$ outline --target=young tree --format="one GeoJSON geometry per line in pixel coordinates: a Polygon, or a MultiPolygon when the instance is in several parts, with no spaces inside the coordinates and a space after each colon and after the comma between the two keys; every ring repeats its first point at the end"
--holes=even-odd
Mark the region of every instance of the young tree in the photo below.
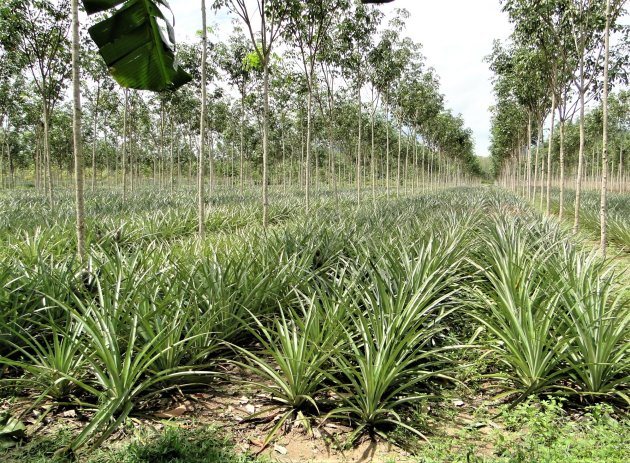
{"type": "Polygon", "coordinates": [[[208,42],[206,0],[201,0],[202,29],[201,34],[202,44],[201,67],[201,100],[200,123],[199,149],[198,170],[198,233],[201,238],[205,234],[205,214],[204,175],[206,135],[207,92],[207,64],[208,42]]]}
{"type": "Polygon", "coordinates": [[[108,78],[109,74],[102,60],[95,51],[87,50],[83,53],[82,68],[85,74],[94,85],[95,89],[91,92],[93,96],[92,105],[92,142],[91,165],[92,171],[91,186],[91,190],[94,191],[96,187],[96,150],[98,139],[98,125],[100,113],[101,94],[106,87],[111,90],[114,86],[113,82],[108,78]]]}
{"type": "Polygon", "coordinates": [[[579,103],[579,136],[580,136],[576,179],[575,183],[576,187],[575,195],[573,232],[577,233],[579,228],[585,141],[585,135],[584,122],[587,91],[593,84],[600,69],[600,55],[604,46],[602,38],[603,30],[601,19],[604,17],[603,2],[596,0],[577,0],[571,3],[570,19],[572,26],[572,33],[573,43],[578,59],[578,72],[572,81],[578,93],[579,103]]]}
{"type": "Polygon", "coordinates": [[[505,48],[497,41],[494,46],[493,53],[486,59],[490,64],[490,68],[495,74],[494,84],[496,97],[500,99],[512,99],[527,114],[526,155],[526,182],[527,198],[532,200],[532,124],[536,121],[538,139],[536,145],[536,153],[534,181],[534,192],[537,178],[538,152],[541,141],[542,127],[545,117],[545,110],[548,105],[549,90],[547,86],[549,69],[545,58],[541,51],[512,43],[505,48]]]}
{"type": "MultiPolygon", "coordinates": [[[[611,0],[606,0],[606,20],[604,34],[604,76],[602,102],[603,112],[602,153],[602,173],[601,186],[600,209],[600,249],[602,255],[605,259],[607,251],[607,217],[608,209],[607,200],[608,178],[608,102],[609,80],[609,65],[610,35],[612,19],[612,9],[611,0]]],[[[619,4],[624,4],[620,0],[619,4]]]]}
{"type": "Polygon", "coordinates": [[[235,14],[242,20],[246,27],[263,72],[263,113],[262,136],[262,221],[265,228],[268,224],[268,164],[269,150],[268,146],[269,138],[269,73],[273,48],[282,30],[283,24],[288,12],[286,2],[282,0],[256,0],[257,9],[253,16],[247,0],[215,0],[215,8],[227,7],[231,12],[235,14]],[[260,29],[255,28],[259,22],[260,29]]]}
{"type": "Polygon", "coordinates": [[[78,0],[72,0],[71,8],[72,16],[72,87],[73,109],[73,136],[74,158],[76,217],[77,251],[80,261],[85,261],[86,246],[85,239],[85,213],[83,189],[84,189],[82,144],[81,117],[80,80],[80,49],[78,0]]]}
{"type": "Polygon", "coordinates": [[[390,20],[387,28],[381,35],[379,42],[371,49],[369,58],[371,74],[370,79],[380,94],[385,106],[386,129],[385,166],[385,180],[386,196],[389,197],[390,187],[390,122],[391,102],[394,85],[401,79],[406,62],[404,53],[400,53],[402,39],[401,34],[405,25],[405,21],[409,16],[409,11],[401,9],[397,9],[395,17],[390,20]]]}
{"type": "Polygon", "coordinates": [[[334,20],[334,16],[331,11],[342,13],[349,7],[348,0],[291,0],[287,2],[289,10],[283,35],[286,41],[298,49],[303,73],[305,78],[307,90],[307,103],[306,116],[307,120],[306,135],[305,180],[305,199],[306,211],[308,212],[310,204],[311,165],[312,109],[317,57],[326,37],[329,33],[334,20]]]}
{"type": "MultiPolygon", "coordinates": [[[[19,56],[9,54],[0,50],[0,127],[2,130],[2,138],[0,141],[0,188],[13,186],[13,166],[14,166],[11,147],[12,132],[11,128],[17,125],[21,114],[28,114],[28,105],[24,97],[25,94],[24,89],[28,85],[22,73],[22,64],[14,60],[19,56]],[[8,178],[5,183],[4,169],[5,155],[8,166],[8,178]]],[[[36,187],[40,187],[37,181],[39,173],[38,151],[36,148],[35,163],[36,187]]]]}
{"type": "Polygon", "coordinates": [[[357,2],[354,7],[339,25],[338,37],[341,57],[342,69],[346,77],[353,82],[354,91],[356,92],[358,121],[357,134],[356,165],[356,182],[357,204],[360,205],[361,193],[361,169],[362,147],[362,110],[361,91],[368,77],[367,69],[370,52],[373,46],[373,39],[384,14],[376,10],[368,8],[357,2]]]}
{"type": "Polygon", "coordinates": [[[227,73],[229,82],[233,85],[237,87],[240,97],[240,105],[239,144],[239,176],[240,194],[243,195],[244,189],[244,156],[245,142],[244,138],[245,126],[245,101],[252,77],[252,64],[248,59],[252,52],[251,44],[241,30],[237,28],[230,37],[227,45],[220,43],[217,53],[219,59],[219,63],[223,70],[227,73]]]}
{"type": "MultiPolygon", "coordinates": [[[[561,138],[563,138],[563,129],[569,112],[566,107],[566,93],[569,80],[573,71],[574,57],[570,54],[571,44],[568,2],[572,0],[549,0],[542,2],[535,0],[502,0],[503,10],[507,12],[515,28],[513,36],[516,43],[519,47],[530,48],[534,47],[541,51],[549,68],[548,79],[548,84],[551,95],[551,116],[549,140],[553,140],[553,133],[555,126],[555,113],[559,110],[561,138]]],[[[546,214],[551,212],[552,143],[549,143],[547,159],[546,214]]],[[[560,157],[560,209],[562,213],[564,205],[564,146],[561,142],[560,157]]]]}
{"type": "Polygon", "coordinates": [[[29,69],[41,98],[43,133],[43,149],[46,171],[45,179],[47,196],[49,207],[53,208],[53,185],[50,143],[50,122],[52,110],[62,97],[68,75],[69,45],[67,36],[70,28],[68,0],[56,2],[45,0],[7,0],[0,8],[0,43],[7,52],[19,56],[18,61],[29,69]]]}

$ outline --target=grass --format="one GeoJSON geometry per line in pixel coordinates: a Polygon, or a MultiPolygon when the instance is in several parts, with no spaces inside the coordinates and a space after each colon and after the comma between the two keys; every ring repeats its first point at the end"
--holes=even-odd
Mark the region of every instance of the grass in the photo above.
{"type": "MultiPolygon", "coordinates": [[[[630,195],[622,193],[608,192],[607,201],[608,212],[607,231],[609,242],[626,252],[630,249],[630,195]]],[[[595,191],[582,191],[580,214],[580,227],[585,232],[587,237],[599,240],[600,228],[600,193],[595,191]]],[[[575,213],[574,209],[575,195],[574,190],[566,190],[565,195],[565,220],[572,226],[574,221],[575,213]]],[[[558,190],[552,190],[551,211],[557,214],[559,210],[558,190]]]]}
{"type": "Polygon", "coordinates": [[[610,410],[603,406],[597,406],[587,409],[578,419],[570,417],[557,401],[551,400],[541,401],[531,400],[503,412],[497,421],[502,420],[508,428],[485,433],[474,427],[462,428],[456,435],[432,439],[431,444],[423,447],[419,452],[418,463],[602,463],[622,463],[630,459],[630,425],[627,420],[612,416],[610,410]]]}
{"type": "MultiPolygon", "coordinates": [[[[477,421],[472,425],[458,427],[454,433],[444,434],[435,431],[429,443],[418,443],[415,448],[416,456],[404,460],[420,463],[593,463],[624,463],[630,456],[630,421],[614,413],[610,407],[602,404],[588,407],[582,411],[566,408],[566,403],[552,398],[540,400],[531,398],[513,408],[504,407],[491,415],[483,407],[477,411],[477,421]],[[498,430],[488,427],[490,421],[501,426],[498,430]]],[[[170,427],[159,433],[143,428],[133,431],[130,437],[115,445],[101,448],[80,461],[88,463],[268,463],[268,457],[254,457],[242,454],[215,428],[204,426],[192,428],[170,427]]],[[[8,454],[0,455],[6,463],[63,463],[67,460],[54,456],[55,451],[72,440],[69,432],[60,431],[55,434],[31,443],[8,454]]],[[[387,463],[397,461],[390,459],[387,463]]]]}
{"type": "MultiPolygon", "coordinates": [[[[168,428],[157,436],[154,432],[146,430],[139,432],[130,442],[112,449],[100,449],[85,459],[85,463],[255,463],[265,463],[264,459],[256,458],[238,453],[228,439],[220,436],[215,429],[208,427],[199,427],[193,430],[189,430],[178,428],[168,428]]],[[[56,456],[56,452],[61,448],[60,443],[70,443],[71,437],[67,433],[61,432],[56,435],[27,446],[3,460],[7,463],[63,463],[69,461],[67,457],[56,456]]]]}

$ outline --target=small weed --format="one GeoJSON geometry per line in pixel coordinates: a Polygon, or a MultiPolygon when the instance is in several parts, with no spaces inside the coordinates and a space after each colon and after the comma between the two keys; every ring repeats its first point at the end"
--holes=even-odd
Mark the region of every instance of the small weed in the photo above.
{"type": "MultiPolygon", "coordinates": [[[[137,436],[129,443],[120,448],[112,449],[101,448],[84,459],[78,458],[86,463],[255,463],[264,463],[264,460],[236,453],[232,444],[226,438],[219,436],[216,430],[206,427],[202,427],[192,430],[177,428],[168,428],[161,435],[149,434],[141,434],[137,436]]],[[[69,460],[55,457],[55,452],[71,441],[72,436],[64,430],[57,434],[37,441],[0,458],[5,463],[64,463],[69,460]]]]}

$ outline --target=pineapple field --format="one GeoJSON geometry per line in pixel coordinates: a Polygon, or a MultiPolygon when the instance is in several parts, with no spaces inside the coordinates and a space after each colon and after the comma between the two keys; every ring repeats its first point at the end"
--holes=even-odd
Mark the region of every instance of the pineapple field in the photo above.
{"type": "Polygon", "coordinates": [[[389,0],[0,0],[0,463],[627,463],[630,457],[630,20],[626,0],[499,0],[436,2],[389,0]]]}

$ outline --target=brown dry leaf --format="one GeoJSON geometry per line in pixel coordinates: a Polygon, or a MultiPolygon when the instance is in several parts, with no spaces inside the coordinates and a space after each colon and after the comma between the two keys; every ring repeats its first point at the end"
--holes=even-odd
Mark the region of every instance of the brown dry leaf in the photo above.
{"type": "Polygon", "coordinates": [[[255,438],[249,438],[249,443],[254,446],[259,448],[263,448],[264,444],[262,441],[254,439],[255,438]]]}
{"type": "Polygon", "coordinates": [[[186,406],[184,405],[180,405],[174,409],[164,412],[157,413],[155,416],[159,418],[173,418],[182,416],[187,410],[186,406]]]}

